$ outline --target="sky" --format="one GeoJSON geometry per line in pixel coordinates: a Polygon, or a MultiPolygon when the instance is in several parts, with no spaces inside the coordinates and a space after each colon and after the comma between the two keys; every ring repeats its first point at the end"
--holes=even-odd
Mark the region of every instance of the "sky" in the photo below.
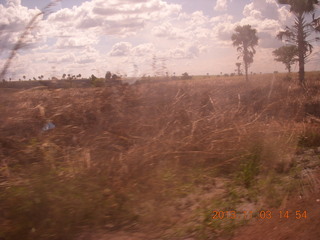
{"type": "MultiPolygon", "coordinates": [[[[53,77],[61,78],[62,74],[81,75],[88,78],[92,74],[102,78],[107,71],[131,77],[138,77],[159,74],[180,75],[186,71],[191,75],[198,75],[228,73],[234,73],[236,68],[235,62],[242,62],[238,58],[236,48],[232,46],[231,36],[236,26],[249,24],[257,30],[259,41],[253,63],[248,71],[258,73],[262,72],[285,71],[284,65],[274,61],[273,50],[285,44],[275,38],[277,33],[293,23],[293,18],[287,6],[279,5],[276,0],[140,0],[61,0],[50,8],[50,12],[41,17],[34,28],[30,32],[25,40],[26,46],[18,51],[6,78],[18,79],[25,75],[27,79],[43,75],[45,79],[53,77]]],[[[34,16],[47,4],[50,0],[0,0],[0,64],[3,65],[9,53],[30,20],[34,16]]],[[[306,66],[306,70],[320,70],[319,43],[314,43],[314,53],[306,66]]],[[[292,71],[298,71],[298,66],[294,65],[292,71]]],[[[317,9],[316,16],[320,15],[317,9]]]]}

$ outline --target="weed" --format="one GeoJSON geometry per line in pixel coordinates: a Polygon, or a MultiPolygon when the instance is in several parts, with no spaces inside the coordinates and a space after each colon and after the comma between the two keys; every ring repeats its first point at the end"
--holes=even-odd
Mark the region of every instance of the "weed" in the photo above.
{"type": "Polygon", "coordinates": [[[245,158],[242,163],[237,177],[238,181],[242,184],[247,188],[250,188],[253,184],[255,180],[255,179],[258,175],[260,170],[261,147],[257,147],[253,149],[252,153],[245,158]]]}

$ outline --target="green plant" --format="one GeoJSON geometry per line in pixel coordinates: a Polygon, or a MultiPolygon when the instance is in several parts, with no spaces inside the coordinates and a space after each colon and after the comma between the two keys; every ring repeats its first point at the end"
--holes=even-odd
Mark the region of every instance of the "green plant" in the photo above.
{"type": "Polygon", "coordinates": [[[92,74],[91,79],[90,77],[91,84],[92,86],[97,87],[103,87],[105,83],[105,80],[102,78],[98,78],[92,74]]]}
{"type": "Polygon", "coordinates": [[[262,151],[261,147],[255,147],[252,152],[248,156],[243,159],[241,164],[240,167],[237,178],[246,188],[248,188],[252,186],[255,180],[256,176],[258,176],[260,170],[260,166],[261,152],[262,151]]]}

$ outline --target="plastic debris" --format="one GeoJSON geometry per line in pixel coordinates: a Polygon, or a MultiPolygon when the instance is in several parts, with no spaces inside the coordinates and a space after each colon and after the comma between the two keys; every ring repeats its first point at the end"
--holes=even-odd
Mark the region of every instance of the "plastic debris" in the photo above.
{"type": "Polygon", "coordinates": [[[47,131],[51,129],[54,129],[55,127],[55,125],[51,122],[47,122],[49,123],[46,123],[44,127],[43,126],[42,131],[47,131]]]}

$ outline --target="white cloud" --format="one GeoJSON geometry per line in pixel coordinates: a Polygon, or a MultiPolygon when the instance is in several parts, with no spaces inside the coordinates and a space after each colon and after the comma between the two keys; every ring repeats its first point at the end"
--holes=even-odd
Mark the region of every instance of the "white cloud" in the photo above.
{"type": "Polygon", "coordinates": [[[146,44],[141,44],[133,48],[132,49],[131,51],[133,56],[142,57],[150,56],[154,54],[155,52],[155,48],[154,44],[150,43],[144,43],[146,44]]]}
{"type": "Polygon", "coordinates": [[[182,30],[182,29],[174,27],[170,22],[164,22],[163,24],[156,26],[153,27],[152,32],[155,36],[170,39],[180,39],[185,38],[185,31],[182,30]]]}
{"type": "Polygon", "coordinates": [[[219,11],[226,11],[228,7],[228,0],[217,0],[216,5],[215,4],[214,10],[219,11]]]}
{"type": "Polygon", "coordinates": [[[132,46],[132,44],[128,42],[120,42],[116,44],[112,47],[112,49],[109,54],[111,56],[119,57],[120,56],[128,56],[130,53],[132,46]]]}
{"type": "MultiPolygon", "coordinates": [[[[0,11],[1,19],[0,17],[1,41],[1,47],[8,49],[12,48],[17,41],[23,30],[25,30],[27,24],[35,14],[39,13],[39,9],[29,9],[25,7],[21,6],[21,1],[15,1],[11,0],[7,2],[6,6],[0,4],[0,11]]],[[[41,39],[37,31],[31,31],[30,33],[24,41],[25,45],[31,44],[36,42],[41,39]]]]}
{"type": "Polygon", "coordinates": [[[181,41],[176,48],[169,50],[169,57],[175,59],[191,59],[199,57],[200,53],[204,51],[205,51],[205,46],[204,46],[197,42],[198,43],[192,43],[184,41],[181,41]]]}
{"type": "Polygon", "coordinates": [[[7,6],[17,6],[21,5],[21,0],[6,0],[7,6]]]}
{"type": "Polygon", "coordinates": [[[58,29],[62,27],[67,28],[71,27],[85,30],[95,28],[96,32],[103,34],[126,37],[127,36],[135,34],[144,28],[146,21],[157,21],[170,16],[179,14],[181,10],[181,6],[176,4],[169,4],[163,0],[135,1],[115,0],[107,2],[98,0],[91,0],[93,1],[83,3],[79,6],[71,9],[63,9],[49,16],[49,21],[58,25],[58,29]]]}

